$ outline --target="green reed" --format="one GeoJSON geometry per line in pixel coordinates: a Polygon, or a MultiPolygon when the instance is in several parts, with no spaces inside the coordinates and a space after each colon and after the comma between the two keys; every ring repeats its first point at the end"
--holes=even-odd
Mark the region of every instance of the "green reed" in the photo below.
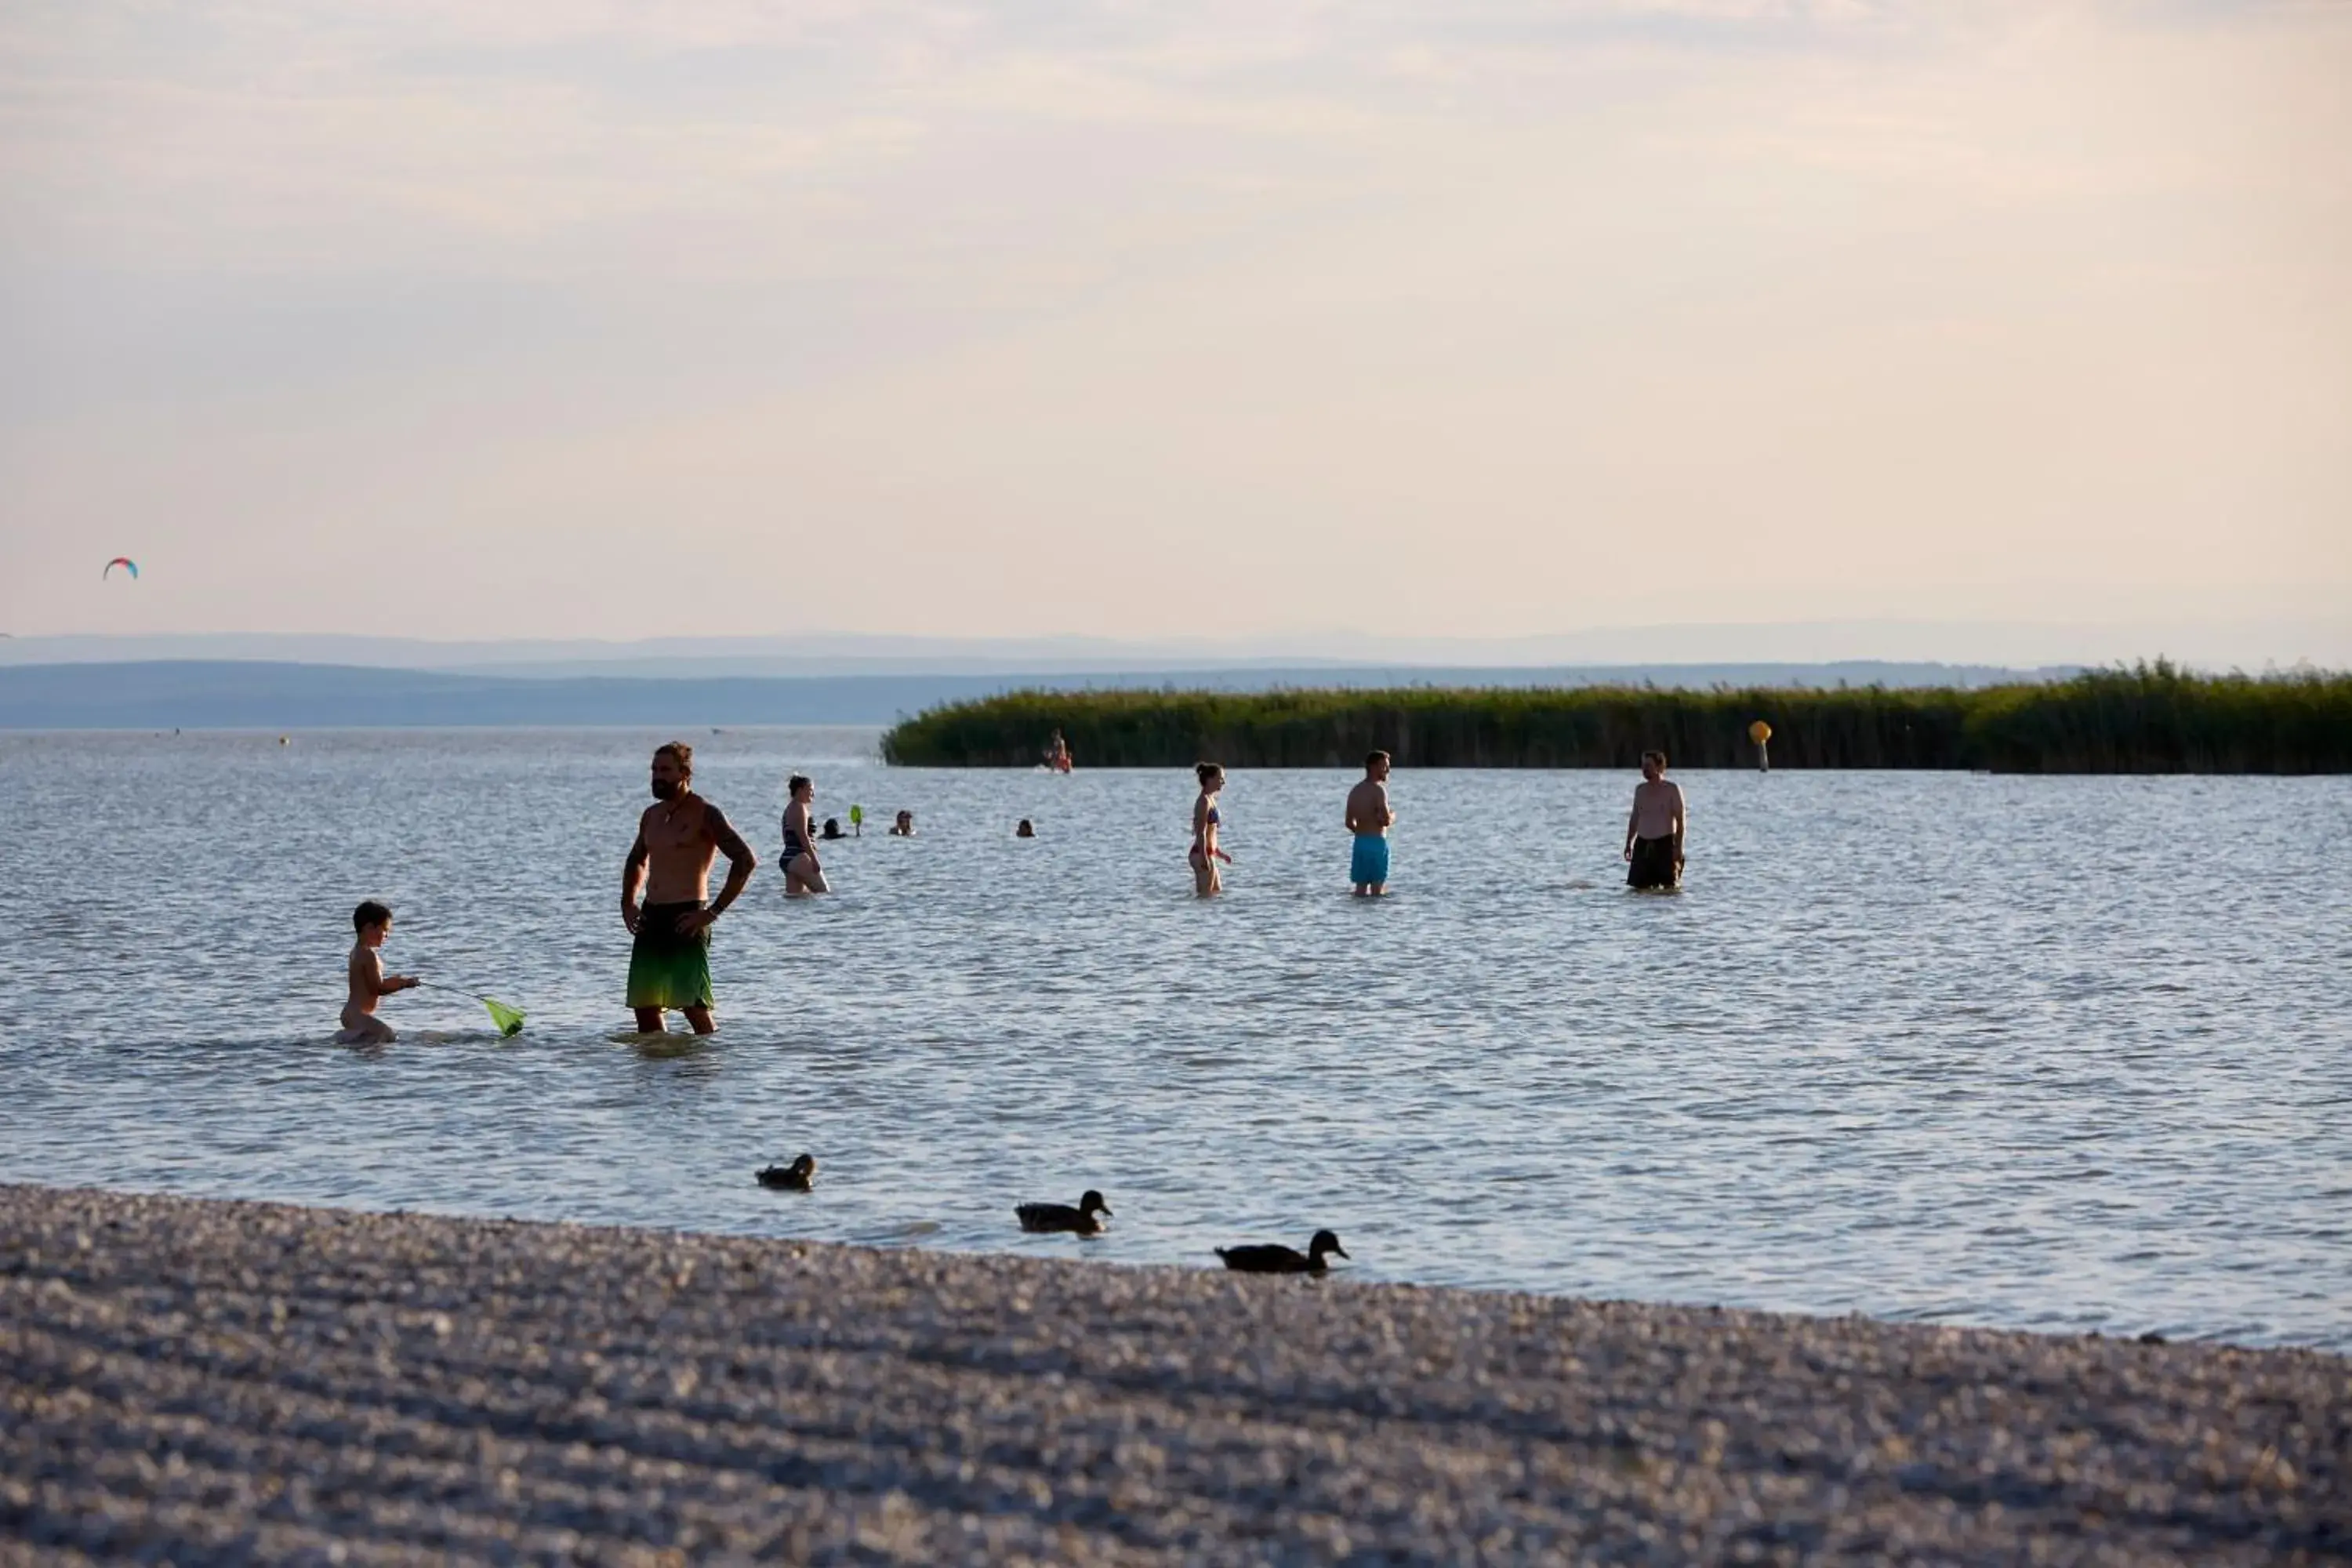
{"type": "Polygon", "coordinates": [[[886,761],[903,765],[1027,766],[1038,763],[1046,735],[1059,727],[1082,766],[1177,766],[1209,758],[1231,766],[1352,766],[1377,747],[1405,766],[1634,767],[1643,750],[1661,747],[1679,767],[1755,766],[1748,725],[1759,719],[1770,725],[1769,761],[1775,768],[1989,769],[2011,773],[2352,773],[2352,674],[2201,677],[2159,662],[2086,672],[2063,681],[1977,689],[1665,689],[1651,687],[1291,689],[1255,693],[1170,690],[1019,691],[934,708],[891,729],[881,744],[886,761]]]}

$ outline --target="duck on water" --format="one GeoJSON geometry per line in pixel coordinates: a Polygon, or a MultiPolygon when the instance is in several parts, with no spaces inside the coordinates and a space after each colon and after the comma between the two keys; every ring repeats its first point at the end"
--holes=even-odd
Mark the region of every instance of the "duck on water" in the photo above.
{"type": "Polygon", "coordinates": [[[1014,1211],[1024,1233],[1071,1233],[1085,1237],[1098,1235],[1105,1228],[1100,1219],[1112,1215],[1100,1192],[1089,1189],[1082,1196],[1076,1206],[1040,1203],[1021,1204],[1014,1211]]]}
{"type": "Polygon", "coordinates": [[[811,1191],[817,1165],[813,1154],[803,1152],[787,1166],[772,1165],[756,1173],[756,1179],[761,1186],[773,1189],[803,1192],[811,1191]]]}
{"type": "Polygon", "coordinates": [[[1241,1272],[1322,1274],[1327,1271],[1327,1255],[1349,1258],[1335,1233],[1319,1229],[1311,1239],[1308,1249],[1305,1254],[1278,1244],[1253,1245],[1214,1249],[1227,1269],[1241,1272]]]}

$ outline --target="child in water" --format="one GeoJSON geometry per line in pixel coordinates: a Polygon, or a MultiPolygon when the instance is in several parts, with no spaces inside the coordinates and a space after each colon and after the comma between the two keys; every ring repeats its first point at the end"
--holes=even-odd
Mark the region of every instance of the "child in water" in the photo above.
{"type": "Polygon", "coordinates": [[[392,910],[381,903],[370,900],[358,905],[352,916],[357,938],[347,963],[349,994],[341,1016],[342,1028],[335,1037],[339,1044],[381,1044],[394,1041],[396,1033],[375,1014],[377,1004],[385,995],[416,987],[421,983],[414,977],[383,973],[380,952],[393,925],[392,910]]]}

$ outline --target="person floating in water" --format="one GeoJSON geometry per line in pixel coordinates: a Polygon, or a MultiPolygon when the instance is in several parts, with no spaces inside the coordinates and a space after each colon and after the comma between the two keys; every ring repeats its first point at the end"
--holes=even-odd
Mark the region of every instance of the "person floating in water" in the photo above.
{"type": "Polygon", "coordinates": [[[1392,761],[1386,751],[1374,750],[1366,756],[1366,777],[1352,788],[1347,799],[1345,824],[1355,837],[1349,876],[1356,896],[1383,896],[1390,869],[1390,845],[1386,834],[1396,819],[1389,803],[1386,784],[1392,761]]]}
{"type": "Polygon", "coordinates": [[[1072,771],[1072,761],[1069,749],[1060,729],[1055,728],[1045,750],[1045,763],[1054,773],[1067,774],[1072,771]]]}
{"type": "Polygon", "coordinates": [[[1024,817],[1018,822],[1015,831],[1015,838],[1034,838],[1036,836],[1031,820],[1024,817]]]}
{"type": "Polygon", "coordinates": [[[1207,898],[1223,892],[1218,860],[1231,864],[1231,858],[1219,847],[1221,816],[1217,798],[1224,782],[1224,772],[1218,764],[1203,762],[1195,766],[1201,790],[1193,810],[1192,842],[1187,857],[1195,879],[1197,896],[1207,898]]]}
{"type": "Polygon", "coordinates": [[[708,941],[710,925],[736,900],[756,868],[757,857],[716,805],[692,792],[692,747],[675,741],[655,750],[649,784],[656,802],[641,815],[640,827],[625,863],[621,904],[624,922],[634,937],[626,997],[641,1033],[664,1031],[666,1009],[681,1011],[698,1036],[714,1032],[708,941]],[[721,851],[730,862],[719,899],[709,900],[708,878],[713,859],[721,851]],[[637,904],[641,883],[646,902],[637,904]]]}
{"type": "Polygon", "coordinates": [[[838,817],[827,817],[824,822],[820,837],[826,841],[836,841],[847,837],[843,833],[838,817]]]}
{"type": "Polygon", "coordinates": [[[890,836],[904,837],[917,836],[912,810],[901,809],[897,812],[893,825],[889,830],[890,836]]]}
{"type": "Polygon", "coordinates": [[[383,973],[381,950],[393,926],[393,912],[381,902],[371,900],[359,903],[352,915],[356,939],[347,962],[348,997],[341,1015],[341,1030],[334,1038],[338,1044],[386,1044],[395,1040],[396,1033],[375,1013],[378,1003],[383,996],[419,986],[416,977],[383,973]]]}
{"type": "MultiPolygon", "coordinates": [[[[786,877],[786,897],[802,897],[831,891],[814,848],[816,836],[812,831],[814,787],[810,777],[794,773],[788,782],[789,800],[782,816],[782,863],[786,877]]],[[[833,823],[833,832],[825,837],[839,837],[837,823],[833,823]]]]}
{"type": "Polygon", "coordinates": [[[1650,750],[1642,755],[1643,782],[1636,785],[1622,856],[1629,864],[1627,886],[1638,889],[1673,889],[1678,886],[1684,865],[1685,811],[1684,797],[1679,785],[1664,778],[1668,761],[1663,750],[1650,750]]]}

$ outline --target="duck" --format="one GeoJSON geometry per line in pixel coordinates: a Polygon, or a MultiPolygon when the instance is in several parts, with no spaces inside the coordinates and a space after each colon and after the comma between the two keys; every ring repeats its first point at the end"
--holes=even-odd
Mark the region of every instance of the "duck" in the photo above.
{"type": "Polygon", "coordinates": [[[1327,1270],[1326,1255],[1349,1258],[1333,1231],[1318,1230],[1311,1239],[1307,1252],[1303,1254],[1287,1247],[1271,1244],[1214,1248],[1226,1268],[1234,1271],[1265,1273],[1322,1273],[1327,1270]]]}
{"type": "Polygon", "coordinates": [[[756,1179],[764,1188],[804,1192],[811,1191],[818,1164],[812,1154],[803,1152],[787,1166],[772,1165],[756,1173],[756,1179]]]}
{"type": "Polygon", "coordinates": [[[1024,1231],[1034,1233],[1074,1233],[1086,1237],[1102,1233],[1101,1217],[1112,1215],[1100,1192],[1089,1189],[1083,1194],[1076,1207],[1055,1204],[1032,1203],[1018,1205],[1014,1211],[1024,1231]]]}

